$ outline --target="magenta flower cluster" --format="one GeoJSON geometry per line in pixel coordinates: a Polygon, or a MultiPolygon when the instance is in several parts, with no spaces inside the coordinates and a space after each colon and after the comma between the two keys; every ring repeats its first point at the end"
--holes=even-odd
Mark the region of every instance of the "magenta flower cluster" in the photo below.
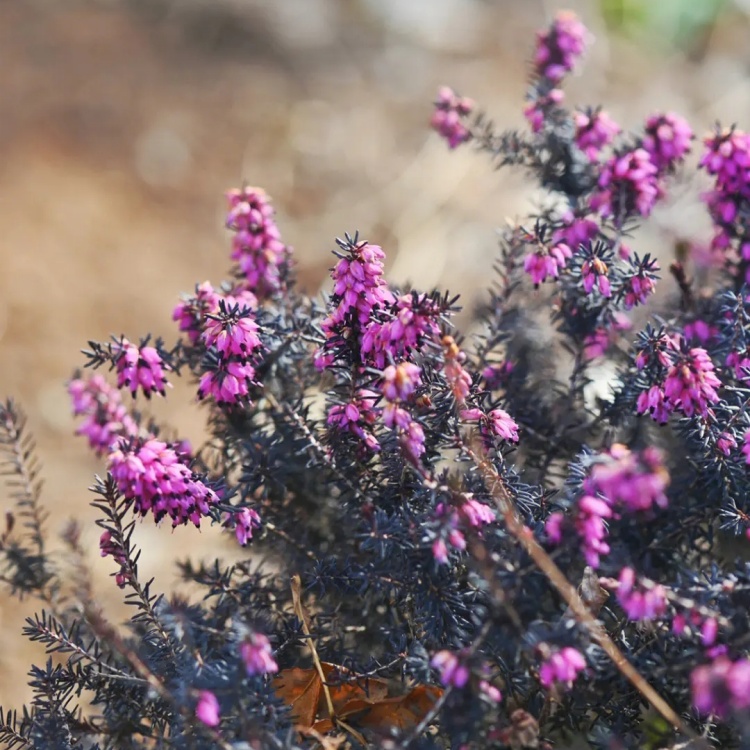
{"type": "Polygon", "coordinates": [[[425,437],[423,428],[417,421],[413,419],[409,411],[402,405],[410,400],[416,390],[421,384],[421,369],[416,365],[409,362],[403,362],[397,365],[389,365],[383,373],[382,392],[386,405],[383,410],[383,421],[385,425],[397,431],[404,455],[408,456],[413,463],[417,464],[425,449],[425,437]]]}
{"type": "Polygon", "coordinates": [[[88,440],[90,447],[100,456],[107,454],[121,438],[134,438],[139,432],[138,425],[122,402],[119,392],[107,383],[102,375],[96,374],[87,379],[76,377],[68,383],[68,392],[71,398],[74,416],[86,417],[77,429],[76,434],[85,436],[88,440]]]}
{"type": "Polygon", "coordinates": [[[643,147],[625,151],[612,157],[603,167],[598,183],[599,191],[591,200],[591,206],[606,218],[612,218],[616,224],[621,226],[627,218],[637,215],[648,217],[662,194],[659,179],[659,171],[648,152],[643,147]]]}
{"type": "Polygon", "coordinates": [[[199,691],[199,696],[195,711],[196,718],[208,727],[215,727],[219,725],[220,721],[220,707],[217,697],[210,691],[199,691]]]}
{"type": "Polygon", "coordinates": [[[570,647],[564,647],[549,656],[542,664],[539,671],[540,682],[544,687],[549,689],[554,687],[568,689],[572,688],[574,682],[586,668],[586,661],[583,655],[577,649],[570,647]]]}
{"type": "Polygon", "coordinates": [[[187,335],[190,344],[197,344],[203,331],[208,316],[217,314],[222,303],[226,309],[243,308],[254,310],[258,305],[257,297],[249,289],[235,288],[227,292],[217,292],[210,283],[207,281],[197,285],[195,295],[187,296],[176,305],[173,312],[173,320],[179,323],[179,330],[187,335]]]}
{"type": "Polygon", "coordinates": [[[282,241],[279,229],[274,219],[274,210],[265,192],[261,188],[244,187],[230,191],[227,195],[229,203],[229,210],[226,221],[227,226],[234,234],[232,241],[232,259],[236,261],[247,288],[261,300],[284,291],[291,250],[282,241]]]}
{"type": "Polygon", "coordinates": [[[219,404],[234,406],[248,401],[250,392],[255,382],[255,359],[263,348],[251,308],[238,305],[228,308],[224,302],[220,302],[218,312],[207,315],[202,335],[202,339],[209,353],[205,366],[206,370],[199,381],[198,395],[201,399],[211,397],[219,404]]]}
{"type": "Polygon", "coordinates": [[[273,650],[269,640],[265,634],[254,632],[242,641],[240,645],[240,654],[248,675],[260,675],[276,673],[278,670],[278,665],[273,657],[273,650]]]}
{"type": "Polygon", "coordinates": [[[536,287],[548,278],[555,279],[559,277],[561,270],[565,268],[568,260],[572,257],[572,251],[569,245],[563,242],[559,242],[547,248],[542,247],[535,251],[528,254],[524,261],[524,269],[529,275],[536,287]]]}
{"type": "Polygon", "coordinates": [[[448,650],[440,650],[431,659],[431,666],[440,673],[439,678],[441,683],[446,687],[462,688],[468,683],[470,675],[470,671],[468,667],[462,660],[460,656],[448,650]]]}
{"type": "Polygon", "coordinates": [[[719,402],[718,390],[721,386],[721,382],[716,374],[714,365],[707,351],[701,347],[683,348],[680,336],[663,335],[657,347],[641,349],[636,358],[636,367],[640,370],[650,370],[649,385],[638,395],[637,410],[639,414],[649,413],[657,422],[666,423],[672,411],[680,411],[686,416],[698,415],[704,417],[708,416],[710,405],[719,402]]]}
{"type": "Polygon", "coordinates": [[[335,404],[331,406],[327,414],[326,423],[331,427],[339,431],[346,431],[357,437],[370,452],[379,452],[380,445],[372,430],[379,417],[379,410],[374,406],[379,397],[376,393],[367,389],[360,389],[349,402],[342,404],[335,404]]]}
{"type": "Polygon", "coordinates": [[[725,256],[725,265],[745,279],[745,284],[750,281],[748,266],[750,259],[750,243],[742,216],[748,209],[750,198],[750,135],[738,129],[719,130],[704,139],[705,150],[699,164],[714,180],[713,188],[703,196],[714,224],[714,235],[712,241],[712,248],[725,256]]]}
{"type": "Polygon", "coordinates": [[[481,536],[481,528],[496,521],[495,513],[489,506],[468,495],[463,495],[455,507],[439,502],[434,510],[439,526],[439,533],[432,543],[432,550],[433,556],[438,564],[447,564],[449,560],[449,546],[455,550],[462,551],[466,549],[467,543],[464,530],[472,530],[481,536]]]}
{"type": "Polygon", "coordinates": [[[590,39],[589,32],[576,15],[568,11],[559,11],[549,29],[537,33],[537,43],[534,58],[535,72],[539,77],[557,83],[568,73],[571,72],[585,51],[590,39]]]}
{"type": "MultiPolygon", "coordinates": [[[[661,455],[657,449],[649,447],[637,454],[621,444],[614,444],[609,450],[596,456],[591,462],[591,466],[582,486],[583,493],[576,504],[574,519],[574,528],[581,541],[582,551],[588,564],[595,568],[599,566],[601,556],[609,553],[607,520],[619,517],[619,512],[642,513],[667,506],[666,489],[669,483],[669,475],[662,463],[661,455]]],[[[566,515],[559,511],[550,515],[546,523],[546,531],[551,543],[558,544],[563,540],[566,515]]]]}
{"type": "Polygon", "coordinates": [[[617,591],[617,600],[631,620],[652,620],[663,616],[667,610],[667,591],[661,584],[643,585],[637,585],[635,571],[630,567],[625,566],[620,573],[617,591]]]}
{"type": "Polygon", "coordinates": [[[649,154],[651,161],[661,174],[674,168],[676,164],[682,161],[689,152],[694,135],[691,128],[685,119],[674,113],[652,115],[648,118],[645,125],[645,133],[642,143],[643,149],[649,154]]]}
{"type": "Polygon", "coordinates": [[[127,556],[125,550],[114,540],[110,531],[105,531],[101,534],[99,543],[100,553],[101,557],[112,557],[121,569],[115,574],[115,581],[119,588],[124,588],[129,579],[129,575],[127,567],[127,556]]]}
{"type": "Polygon", "coordinates": [[[146,345],[136,346],[123,337],[115,346],[115,365],[118,375],[117,388],[128,388],[134,398],[139,387],[147,399],[154,393],[160,393],[163,397],[167,386],[172,387],[165,379],[164,371],[169,369],[156,348],[146,345]]]}
{"type": "Polygon", "coordinates": [[[747,658],[731,661],[727,656],[720,656],[711,663],[697,667],[691,674],[691,684],[693,703],[698,711],[705,714],[713,714],[724,719],[733,712],[746,711],[750,708],[750,662],[747,658]]]}
{"type": "Polygon", "coordinates": [[[586,112],[580,111],[575,113],[573,117],[575,128],[575,143],[591,162],[597,160],[602,150],[611,143],[621,131],[620,126],[604,111],[600,109],[586,112]]]}
{"type": "Polygon", "coordinates": [[[151,512],[157,522],[167,515],[171,519],[173,527],[191,522],[198,528],[202,518],[209,515],[210,507],[218,502],[218,496],[189,466],[190,457],[164,442],[154,438],[144,439],[137,438],[127,441],[121,440],[108,455],[108,468],[123,496],[133,504],[133,509],[136,514],[144,516],[151,512]]]}
{"type": "Polygon", "coordinates": [[[471,139],[471,132],[465,123],[467,116],[472,112],[474,105],[472,100],[458,96],[450,87],[441,87],[435,102],[435,109],[431,121],[431,125],[447,142],[451,149],[471,139]]]}
{"type": "Polygon", "coordinates": [[[332,309],[321,325],[327,340],[316,356],[316,365],[320,370],[331,366],[336,359],[334,351],[341,341],[352,334],[361,336],[362,332],[370,322],[373,312],[392,305],[395,299],[383,277],[384,271],[383,262],[385,255],[381,247],[364,242],[350,244],[348,256],[341,257],[331,273],[334,284],[331,302],[332,309]]]}

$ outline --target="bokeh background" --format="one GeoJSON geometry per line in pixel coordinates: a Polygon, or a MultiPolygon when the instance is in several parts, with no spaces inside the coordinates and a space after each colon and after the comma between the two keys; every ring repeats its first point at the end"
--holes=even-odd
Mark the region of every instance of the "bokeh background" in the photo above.
{"type": "MultiPolygon", "coordinates": [[[[750,0],[174,0],[0,0],[0,394],[15,396],[26,408],[43,460],[50,533],[57,537],[71,516],[82,521],[96,588],[114,620],[123,617],[111,561],[99,559],[88,486],[101,466],[75,438],[63,382],[80,363],[85,341],[122,333],[134,340],[147,332],[173,339],[171,312],[179,293],[208,278],[216,283],[227,275],[229,242],[223,227],[224,191],[243,182],[264,187],[274,199],[285,240],[294,246],[302,285],[316,293],[325,282],[335,236],[354,231],[386,248],[390,279],[460,292],[470,309],[486,283],[496,244],[494,228],[529,212],[536,198],[521,174],[494,171],[486,159],[468,150],[451,153],[427,127],[436,86],[445,83],[476,99],[500,127],[523,127],[523,98],[534,33],[560,8],[576,9],[597,38],[583,69],[567,86],[570,104],[603,104],[624,127],[637,127],[651,111],[671,109],[689,117],[699,134],[718,120],[750,128],[750,0]]],[[[157,590],[174,586],[173,560],[178,556],[238,555],[238,550],[215,529],[157,529],[146,522],[137,529],[144,576],[155,576],[157,590]]],[[[42,654],[19,635],[24,621],[37,604],[0,597],[0,704],[18,708],[28,696],[26,670],[42,654]]],[[[657,254],[683,234],[707,227],[692,183],[677,185],[675,199],[655,216],[641,241],[657,254]]],[[[191,389],[179,386],[151,411],[174,423],[182,436],[200,442],[205,412],[193,406],[191,389]]]]}

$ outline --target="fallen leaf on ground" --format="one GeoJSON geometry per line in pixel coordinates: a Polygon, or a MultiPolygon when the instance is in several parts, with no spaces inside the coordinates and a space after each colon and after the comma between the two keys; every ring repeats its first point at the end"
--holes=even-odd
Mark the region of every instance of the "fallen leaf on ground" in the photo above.
{"type": "Polygon", "coordinates": [[[442,694],[442,689],[432,686],[418,685],[403,695],[389,696],[389,685],[385,680],[374,678],[359,678],[350,670],[330,663],[320,662],[334,707],[334,717],[329,716],[323,693],[323,685],[317,670],[297,668],[282,670],[274,679],[273,684],[277,694],[291,709],[296,726],[303,730],[312,729],[322,734],[335,729],[335,720],[354,720],[359,726],[375,729],[384,729],[396,728],[402,731],[411,729],[419,724],[442,694]]]}

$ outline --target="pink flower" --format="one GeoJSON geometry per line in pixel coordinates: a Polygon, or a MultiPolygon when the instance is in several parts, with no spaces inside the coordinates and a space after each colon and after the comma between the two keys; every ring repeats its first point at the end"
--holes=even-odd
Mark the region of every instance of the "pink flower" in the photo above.
{"type": "Polygon", "coordinates": [[[607,351],[612,343],[609,329],[605,328],[598,328],[591,334],[587,335],[584,339],[584,355],[587,360],[592,360],[603,356],[607,351]]]}
{"type": "Polygon", "coordinates": [[[214,399],[217,404],[232,405],[238,404],[248,401],[249,389],[254,385],[255,369],[251,364],[239,361],[226,361],[219,360],[206,372],[201,377],[198,389],[198,397],[202,399],[210,397],[214,399]]]}
{"type": "Polygon", "coordinates": [[[746,350],[744,351],[733,351],[728,354],[726,358],[726,365],[734,370],[735,377],[742,382],[747,382],[750,378],[750,352],[746,350]]]}
{"type": "Polygon", "coordinates": [[[499,408],[490,411],[482,421],[482,428],[483,434],[490,435],[514,442],[518,442],[518,425],[510,416],[507,412],[499,408]]]}
{"type": "Polygon", "coordinates": [[[220,722],[220,707],[217,699],[213,693],[209,691],[200,691],[199,695],[199,699],[195,710],[195,714],[199,721],[207,726],[212,727],[218,726],[220,722]]]}
{"type": "Polygon", "coordinates": [[[743,439],[743,445],[741,451],[745,456],[746,465],[750,465],[750,429],[745,432],[743,439]]]}
{"type": "Polygon", "coordinates": [[[105,530],[102,534],[99,541],[100,553],[102,557],[111,556],[120,567],[115,577],[116,582],[119,588],[124,588],[129,578],[130,574],[128,570],[127,559],[124,549],[112,540],[111,532],[105,530]]]}
{"type": "Polygon", "coordinates": [[[231,257],[238,262],[239,270],[244,277],[248,288],[261,300],[283,291],[285,285],[285,277],[290,261],[291,249],[282,242],[279,230],[274,220],[274,211],[265,192],[259,188],[245,187],[227,192],[229,210],[226,221],[227,227],[234,232],[231,257]]]}
{"type": "Polygon", "coordinates": [[[603,297],[608,298],[611,296],[611,290],[607,266],[599,257],[594,257],[590,260],[586,260],[583,264],[581,269],[582,275],[583,287],[587,294],[591,293],[595,285],[603,297]]]}
{"type": "Polygon", "coordinates": [[[542,95],[535,91],[529,104],[524,109],[524,115],[531,126],[532,132],[537,133],[541,131],[544,126],[545,121],[550,115],[564,100],[564,92],[558,88],[553,88],[542,95]]]}
{"type": "Polygon", "coordinates": [[[417,365],[407,362],[403,362],[398,365],[391,365],[387,367],[383,373],[383,381],[382,391],[386,400],[395,402],[399,400],[404,401],[408,400],[415,390],[421,383],[421,370],[417,365]]]}
{"type": "Polygon", "coordinates": [[[605,501],[590,495],[584,495],[578,502],[575,527],[582,543],[582,550],[587,564],[594,568],[598,567],[600,562],[600,556],[608,554],[611,549],[605,540],[608,534],[606,519],[613,517],[614,513],[611,508],[605,501]]]}
{"type": "Polygon", "coordinates": [[[185,457],[177,453],[173,447],[161,441],[151,438],[146,440],[136,439],[129,442],[122,440],[108,456],[108,467],[119,490],[127,500],[132,501],[134,513],[144,516],[151,511],[157,523],[165,516],[170,516],[173,526],[192,522],[199,528],[201,519],[209,515],[211,506],[219,501],[215,491],[208,487],[198,475],[194,474],[185,461],[185,457]]]}
{"type": "Polygon", "coordinates": [[[448,564],[448,549],[445,540],[441,538],[437,538],[432,545],[432,553],[434,558],[438,564],[448,564]]]}
{"type": "Polygon", "coordinates": [[[241,546],[245,546],[250,539],[252,539],[253,530],[261,526],[261,519],[258,513],[253,509],[243,507],[240,511],[231,515],[228,521],[235,524],[235,534],[238,541],[241,546]]]}
{"type": "Polygon", "coordinates": [[[576,648],[566,647],[550,656],[542,665],[539,672],[541,684],[546,688],[550,688],[554,686],[561,686],[570,689],[580,673],[586,668],[586,662],[584,657],[576,648]]]}
{"type": "Polygon", "coordinates": [[[545,523],[545,532],[552,543],[557,544],[561,543],[562,539],[562,530],[565,519],[564,513],[558,511],[551,514],[547,519],[545,523]]]}
{"type": "Polygon", "coordinates": [[[635,269],[635,273],[627,279],[624,288],[625,293],[624,300],[624,306],[627,311],[638,305],[644,304],[650,295],[654,292],[656,285],[656,275],[659,270],[658,264],[656,260],[651,260],[647,255],[641,263],[636,258],[635,269]]]}
{"type": "Polygon", "coordinates": [[[577,61],[583,54],[589,42],[589,33],[585,27],[571,11],[559,11],[550,27],[547,31],[537,33],[537,45],[534,57],[534,64],[538,76],[553,82],[558,82],[569,72],[573,69],[577,61]]]}
{"type": "Polygon", "coordinates": [[[713,339],[718,333],[718,329],[705,321],[696,319],[684,325],[683,334],[686,340],[692,339],[696,339],[703,344],[707,343],[713,339]]]}
{"type": "Polygon", "coordinates": [[[273,657],[273,653],[271,645],[267,637],[260,633],[252,633],[249,637],[242,641],[240,645],[240,655],[245,665],[248,676],[259,675],[274,673],[278,672],[278,666],[273,657]]]}
{"type": "Polygon", "coordinates": [[[440,672],[440,681],[445,687],[452,686],[459,689],[464,687],[468,682],[470,674],[468,667],[462,663],[458,656],[447,650],[441,650],[433,656],[430,663],[432,667],[440,672]]]}
{"type": "Polygon", "coordinates": [[[100,456],[111,451],[121,438],[132,438],[138,434],[138,425],[122,403],[119,392],[107,383],[101,375],[95,374],[88,379],[76,378],[69,382],[68,391],[72,399],[74,416],[85,416],[84,422],[76,429],[76,434],[86,436],[92,449],[100,456]]]}
{"type": "Polygon", "coordinates": [[[494,703],[500,703],[502,700],[502,695],[501,691],[486,680],[481,680],[479,683],[479,691],[489,700],[494,703]]]}
{"type": "Polygon", "coordinates": [[[471,138],[471,133],[464,123],[465,118],[470,114],[474,107],[474,102],[467,98],[460,97],[448,87],[440,87],[435,105],[435,110],[431,120],[431,125],[448,143],[449,147],[453,149],[471,138]]]}
{"type": "Polygon", "coordinates": [[[575,138],[576,145],[582,150],[589,160],[595,160],[603,148],[612,142],[613,138],[622,131],[619,125],[603,110],[584,112],[578,112],[574,113],[575,138]]]}
{"type": "Polygon", "coordinates": [[[229,307],[220,302],[219,311],[209,314],[202,336],[205,346],[215,348],[224,359],[232,357],[242,358],[250,356],[262,347],[258,332],[257,324],[250,316],[250,310],[246,307],[235,306],[229,307]]]}
{"type": "Polygon", "coordinates": [[[646,133],[641,146],[649,153],[651,160],[657,167],[660,172],[672,169],[676,163],[683,160],[685,155],[690,151],[693,132],[685,119],[673,113],[669,113],[662,115],[653,115],[647,120],[645,129],[646,133]]]}
{"type": "Polygon", "coordinates": [[[621,570],[617,592],[618,601],[625,611],[630,620],[650,620],[663,616],[667,608],[666,590],[660,584],[636,590],[635,585],[635,574],[632,568],[626,567],[621,570]]]}
{"type": "Polygon", "coordinates": [[[421,425],[415,421],[411,421],[406,428],[399,435],[400,442],[403,451],[405,455],[412,463],[417,464],[425,451],[425,436],[424,431],[421,425]]]}
{"type": "Polygon", "coordinates": [[[714,365],[705,349],[696,347],[689,350],[687,354],[678,355],[675,362],[669,369],[664,385],[664,394],[666,398],[675,408],[679,408],[686,416],[691,416],[696,413],[704,417],[708,414],[708,405],[720,401],[716,389],[722,385],[714,371],[714,365]]]}
{"type": "Polygon", "coordinates": [[[603,217],[613,217],[619,226],[628,218],[638,215],[648,217],[657,201],[663,194],[658,181],[658,168],[651,160],[650,155],[643,147],[614,156],[603,166],[598,185],[600,190],[592,197],[591,206],[600,212],[603,217]]]}
{"type": "Polygon", "coordinates": [[[372,319],[366,324],[361,340],[360,354],[363,364],[383,370],[388,360],[399,360],[409,355],[410,352],[420,350],[424,341],[440,339],[440,331],[438,323],[440,312],[433,299],[426,295],[407,294],[395,299],[387,315],[379,319],[372,319]]]}
{"type": "Polygon", "coordinates": [[[733,662],[725,656],[720,656],[711,663],[703,665],[694,669],[691,675],[691,684],[693,704],[700,713],[711,714],[724,718],[735,711],[744,710],[750,707],[750,661],[743,659],[733,662]]]}
{"type": "Polygon", "coordinates": [[[538,250],[526,256],[524,263],[524,269],[530,276],[533,283],[536,287],[548,278],[557,278],[560,272],[566,265],[568,259],[572,257],[572,251],[567,244],[560,242],[545,250],[538,250]]]}
{"type": "Polygon", "coordinates": [[[114,360],[118,375],[118,388],[128,387],[134,398],[139,387],[148,399],[155,392],[165,395],[165,389],[169,385],[164,376],[164,370],[171,369],[163,360],[156,348],[144,345],[136,346],[123,337],[115,346],[116,355],[114,360]]]}
{"type": "Polygon", "coordinates": [[[732,451],[738,446],[734,436],[727,432],[722,432],[716,440],[716,448],[725,456],[729,456],[732,451]]]}
{"type": "Polygon", "coordinates": [[[563,224],[553,232],[552,239],[553,243],[562,243],[568,246],[572,251],[577,251],[582,245],[586,247],[596,238],[600,230],[599,225],[594,221],[579,215],[571,211],[566,211],[562,217],[563,224]]]}
{"type": "Polygon", "coordinates": [[[611,506],[618,505],[624,507],[630,512],[640,512],[650,510],[655,506],[665,508],[668,502],[665,492],[670,480],[669,475],[663,464],[661,454],[657,449],[649,447],[638,453],[634,453],[622,444],[614,444],[607,453],[602,453],[592,467],[588,477],[584,482],[584,488],[591,493],[596,493],[605,498],[611,506]]]}
{"type": "Polygon", "coordinates": [[[258,303],[256,296],[247,289],[238,288],[227,294],[220,293],[214,290],[210,283],[206,281],[196,286],[195,296],[185,296],[174,309],[172,316],[174,320],[179,322],[179,329],[186,333],[191,344],[196,344],[201,336],[208,315],[218,313],[223,302],[225,309],[241,308],[239,309],[256,310],[258,303]]]}
{"type": "Polygon", "coordinates": [[[495,513],[492,508],[485,504],[480,502],[472,497],[467,496],[464,503],[459,506],[459,511],[469,524],[471,526],[477,528],[495,521],[495,513]]]}
{"type": "MultiPolygon", "coordinates": [[[[348,238],[346,242],[340,240],[339,244],[344,252],[331,273],[334,283],[330,314],[323,321],[321,325],[327,340],[314,356],[317,369],[331,367],[335,362],[340,348],[350,346],[363,338],[365,325],[381,325],[376,321],[370,321],[374,312],[392,308],[396,300],[383,277],[383,262],[385,255],[381,247],[364,242],[358,243],[348,238]]],[[[387,363],[384,355],[378,369],[383,369],[387,363]]],[[[374,329],[370,334],[371,339],[375,334],[374,329]]]]}
{"type": "MultiPolygon", "coordinates": [[[[373,405],[379,396],[370,391],[360,390],[349,403],[332,405],[328,412],[326,423],[332,429],[350,433],[358,437],[369,450],[376,452],[380,450],[380,446],[371,432],[372,425],[377,421],[377,413],[373,405]]],[[[400,410],[406,415],[406,419],[410,422],[410,415],[404,410],[400,410]]],[[[399,409],[394,404],[393,409],[399,409]]]]}
{"type": "Polygon", "coordinates": [[[498,364],[491,364],[484,368],[482,375],[488,390],[496,390],[505,386],[513,372],[514,366],[513,362],[508,361],[498,364]]]}
{"type": "Polygon", "coordinates": [[[663,388],[655,384],[647,391],[642,392],[638,397],[636,407],[637,413],[641,414],[649,412],[654,420],[663,424],[667,422],[674,407],[666,400],[663,388]]]}

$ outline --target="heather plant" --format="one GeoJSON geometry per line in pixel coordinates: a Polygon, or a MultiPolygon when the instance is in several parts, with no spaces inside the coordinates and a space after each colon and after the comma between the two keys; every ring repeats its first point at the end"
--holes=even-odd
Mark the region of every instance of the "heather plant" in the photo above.
{"type": "Polygon", "coordinates": [[[437,96],[431,126],[454,148],[473,148],[502,167],[522,167],[545,194],[536,215],[502,232],[494,282],[466,338],[452,324],[459,300],[448,292],[398,288],[387,281],[385,250],[353,232],[336,241],[330,285],[321,301],[303,294],[295,283],[293,252],[283,241],[269,197],[248,185],[227,195],[233,266],[229,282],[200,284],[173,309],[177,340],[89,342],[85,365],[67,384],[78,431],[104,463],[92,489],[100,530],[99,552],[134,613],[124,629],[111,623],[91,594],[83,561],[86,534],[73,525],[65,533],[76,584],[47,550],[38,468],[22,413],[10,400],[0,410],[0,433],[11,508],[1,535],[2,579],[14,593],[39,599],[40,612],[26,623],[25,634],[56,656],[31,669],[32,705],[0,714],[0,737],[8,747],[59,748],[514,748],[750,748],[750,570],[745,560],[750,532],[750,234],[750,136],[735,128],[714,130],[698,147],[687,121],[670,111],[645,114],[642,130],[627,133],[601,107],[566,108],[563,85],[593,40],[577,17],[563,12],[537,38],[523,132],[501,132],[467,99],[444,87],[437,96]],[[139,574],[138,528],[143,524],[221,530],[248,554],[238,563],[179,561],[180,574],[204,593],[192,599],[157,592],[139,574]],[[640,225],[665,201],[675,174],[701,194],[714,229],[706,252],[699,237],[639,255],[631,247],[640,225]],[[177,377],[187,378],[206,413],[211,438],[197,449],[137,410],[142,398],[165,397],[177,377]]]}

